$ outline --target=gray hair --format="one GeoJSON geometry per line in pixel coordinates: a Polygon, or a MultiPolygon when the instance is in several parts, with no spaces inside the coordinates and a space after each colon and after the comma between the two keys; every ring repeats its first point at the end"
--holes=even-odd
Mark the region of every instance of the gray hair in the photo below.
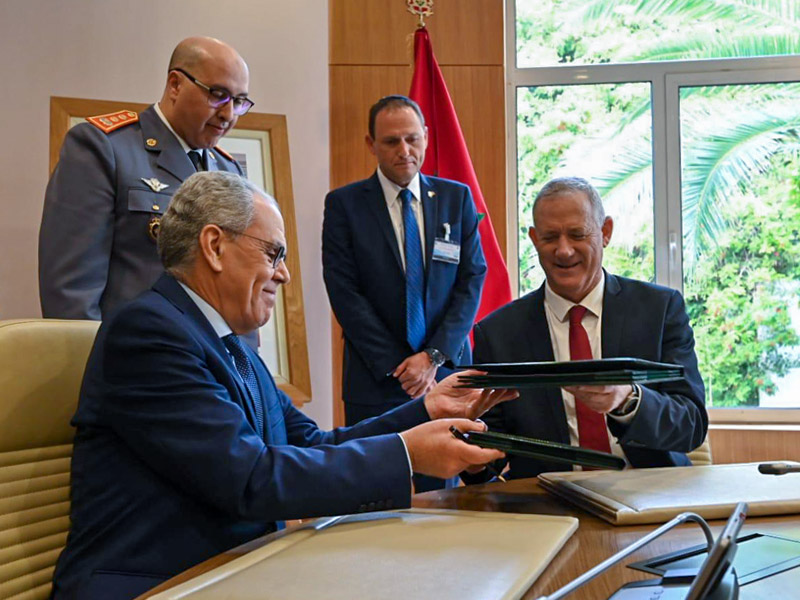
{"type": "Polygon", "coordinates": [[[566,192],[580,192],[586,195],[590,202],[591,212],[598,227],[602,226],[605,220],[605,214],[601,198],[595,187],[590,184],[587,180],[577,177],[563,177],[552,179],[544,185],[537,195],[534,201],[532,210],[533,214],[534,226],[535,228],[535,220],[536,208],[541,199],[557,195],[566,192]]]}
{"type": "Polygon", "coordinates": [[[200,232],[207,224],[215,224],[232,235],[244,232],[251,224],[255,216],[254,199],[258,195],[274,202],[271,197],[246,179],[236,174],[222,171],[196,172],[185,180],[175,193],[161,221],[157,241],[159,256],[166,271],[174,276],[185,273],[192,265],[196,254],[200,232]]]}

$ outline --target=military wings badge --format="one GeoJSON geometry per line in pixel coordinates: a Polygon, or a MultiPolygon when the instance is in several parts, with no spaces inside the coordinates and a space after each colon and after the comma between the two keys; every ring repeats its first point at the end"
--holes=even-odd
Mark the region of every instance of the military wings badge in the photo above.
{"type": "Polygon", "coordinates": [[[161,182],[157,178],[153,177],[148,179],[144,178],[139,178],[155,192],[160,192],[170,186],[161,182]]]}

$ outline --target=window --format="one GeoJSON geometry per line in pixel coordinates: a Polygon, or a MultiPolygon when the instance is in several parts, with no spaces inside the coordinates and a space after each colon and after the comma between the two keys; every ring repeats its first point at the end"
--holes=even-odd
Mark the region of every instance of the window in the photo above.
{"type": "Polygon", "coordinates": [[[510,46],[508,60],[512,93],[509,99],[510,156],[518,157],[509,174],[509,189],[515,191],[518,209],[510,216],[518,247],[508,263],[517,268],[520,294],[536,288],[544,280],[528,235],[533,197],[551,177],[569,174],[586,177],[600,190],[608,214],[615,218],[614,236],[603,261],[611,272],[669,285],[683,292],[695,332],[698,356],[714,421],[800,421],[800,364],[800,56],[800,8],[778,0],[690,0],[663,2],[656,0],[508,0],[510,46]]]}

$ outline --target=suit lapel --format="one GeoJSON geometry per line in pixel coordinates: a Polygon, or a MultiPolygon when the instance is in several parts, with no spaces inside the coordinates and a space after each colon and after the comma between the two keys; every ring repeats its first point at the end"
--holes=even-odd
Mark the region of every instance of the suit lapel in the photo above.
{"type": "Polygon", "coordinates": [[[181,181],[186,179],[195,172],[193,165],[175,136],[163,123],[152,106],[140,114],[140,123],[146,151],[157,153],[158,157],[156,161],[158,167],[168,172],[181,181]]]}
{"type": "Polygon", "coordinates": [[[602,346],[602,358],[619,357],[620,347],[626,312],[621,300],[621,288],[616,277],[604,271],[605,281],[601,330],[602,346]]]}
{"type": "Polygon", "coordinates": [[[402,263],[398,246],[397,238],[391,220],[385,197],[376,172],[374,175],[365,182],[363,190],[365,204],[369,206],[378,227],[381,231],[395,259],[397,266],[402,270],[402,263]]]}
{"type": "MultiPolygon", "coordinates": [[[[525,336],[528,355],[534,357],[534,361],[554,361],[551,339],[544,304],[544,295],[545,285],[543,285],[530,296],[531,300],[529,308],[529,330],[530,334],[525,336]]],[[[562,395],[560,388],[545,388],[544,393],[552,417],[552,421],[556,426],[559,440],[563,443],[569,443],[569,433],[562,395]]]]}
{"type": "Polygon", "coordinates": [[[250,400],[250,396],[236,369],[226,348],[214,329],[195,303],[180,285],[172,276],[165,273],[153,284],[153,289],[167,299],[191,320],[200,330],[207,342],[211,345],[222,362],[231,373],[231,378],[235,383],[240,398],[231,398],[243,408],[250,423],[256,423],[254,408],[250,400]]]}
{"type": "Polygon", "coordinates": [[[439,226],[438,220],[438,204],[435,190],[427,178],[420,173],[420,199],[423,209],[423,213],[425,233],[425,262],[426,282],[430,281],[427,275],[430,271],[434,244],[437,227],[439,226]]]}

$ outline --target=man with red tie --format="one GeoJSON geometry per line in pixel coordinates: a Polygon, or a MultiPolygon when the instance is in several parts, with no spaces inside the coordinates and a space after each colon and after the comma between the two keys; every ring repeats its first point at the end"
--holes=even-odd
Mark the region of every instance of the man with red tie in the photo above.
{"type": "MultiPolygon", "coordinates": [[[[517,401],[498,406],[483,417],[490,429],[609,452],[624,458],[631,467],[677,466],[691,464],[685,454],[703,443],[708,427],[704,387],[697,365],[693,334],[681,294],[673,289],[609,274],[602,267],[603,250],[609,243],[613,230],[613,218],[606,216],[597,190],[584,179],[569,177],[550,180],[537,195],[533,207],[534,226],[528,230],[547,280],[535,291],[492,313],[474,327],[474,358],[476,363],[579,360],[618,357],[631,357],[682,365],[685,371],[685,380],[651,385],[581,386],[524,390],[517,401]]],[[[546,471],[565,470],[564,464],[510,456],[510,477],[531,477],[546,471]]]]}

